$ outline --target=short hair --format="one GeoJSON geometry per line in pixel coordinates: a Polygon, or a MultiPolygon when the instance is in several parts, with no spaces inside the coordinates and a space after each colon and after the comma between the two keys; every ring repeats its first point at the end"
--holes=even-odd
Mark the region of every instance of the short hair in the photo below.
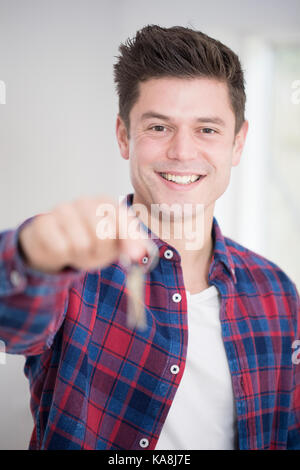
{"type": "Polygon", "coordinates": [[[147,25],[138,31],[133,39],[129,38],[119,46],[120,55],[117,57],[118,61],[114,65],[114,75],[119,101],[119,114],[125,124],[129,136],[130,125],[129,115],[132,108],[138,99],[139,95],[139,83],[144,82],[152,78],[170,77],[185,78],[210,78],[219,80],[227,84],[231,106],[235,116],[235,134],[239,131],[244,121],[245,105],[246,100],[243,71],[238,56],[229,48],[219,41],[212,38],[201,32],[186,27],[178,26],[166,28],[155,25],[147,25]]]}

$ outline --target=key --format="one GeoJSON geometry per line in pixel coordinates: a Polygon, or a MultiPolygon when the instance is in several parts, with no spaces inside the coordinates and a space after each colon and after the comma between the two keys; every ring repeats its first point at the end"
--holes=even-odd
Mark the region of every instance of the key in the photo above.
{"type": "Polygon", "coordinates": [[[149,252],[149,261],[147,265],[142,265],[138,263],[132,263],[128,268],[126,283],[127,295],[127,326],[132,329],[136,328],[140,330],[145,330],[147,326],[146,319],[146,315],[144,299],[145,295],[145,278],[147,273],[154,269],[159,259],[159,254],[158,249],[154,243],[149,252]]]}
{"type": "Polygon", "coordinates": [[[144,302],[144,290],[145,284],[144,280],[145,274],[144,270],[141,265],[134,263],[130,266],[127,276],[126,285],[128,294],[127,297],[127,326],[132,329],[136,327],[140,330],[145,330],[147,325],[146,324],[146,318],[144,302]]]}

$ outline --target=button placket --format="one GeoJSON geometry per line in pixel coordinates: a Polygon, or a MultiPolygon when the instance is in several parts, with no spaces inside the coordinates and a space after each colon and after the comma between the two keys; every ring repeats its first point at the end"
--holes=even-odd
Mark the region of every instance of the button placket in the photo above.
{"type": "Polygon", "coordinates": [[[149,440],[146,438],[142,438],[139,442],[140,447],[145,448],[149,446],[149,440]]]}
{"type": "Polygon", "coordinates": [[[21,281],[21,276],[18,271],[14,270],[12,270],[10,274],[10,280],[13,286],[16,287],[20,285],[21,281]]]}
{"type": "Polygon", "coordinates": [[[168,249],[164,252],[164,256],[167,260],[168,258],[168,260],[173,258],[173,251],[169,249],[168,249]]]}
{"type": "Polygon", "coordinates": [[[177,375],[179,373],[180,369],[178,365],[174,364],[170,367],[170,371],[173,375],[177,375]]]}
{"type": "Polygon", "coordinates": [[[182,299],[181,295],[178,293],[174,293],[172,296],[172,301],[176,303],[179,303],[182,299]]]}

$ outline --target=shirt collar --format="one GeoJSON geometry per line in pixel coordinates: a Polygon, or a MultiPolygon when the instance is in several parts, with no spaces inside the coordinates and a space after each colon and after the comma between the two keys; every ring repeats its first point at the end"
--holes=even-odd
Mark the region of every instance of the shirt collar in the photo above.
{"type": "MultiPolygon", "coordinates": [[[[233,278],[234,282],[236,282],[236,278],[234,264],[233,260],[225,239],[222,233],[219,225],[216,218],[213,216],[212,232],[213,244],[214,242],[213,256],[209,272],[209,278],[215,266],[221,262],[226,268],[229,275],[233,278]]],[[[152,240],[155,242],[159,249],[165,248],[164,251],[169,248],[176,251],[178,258],[180,257],[176,250],[165,242],[155,236],[152,240]]],[[[129,207],[133,205],[133,198],[134,194],[130,193],[121,201],[129,207]]],[[[140,221],[143,228],[147,231],[150,238],[152,233],[151,229],[145,225],[142,221],[140,221]]]]}
{"type": "Polygon", "coordinates": [[[226,243],[225,238],[222,233],[219,225],[216,218],[214,216],[213,218],[212,235],[214,244],[213,259],[211,265],[211,269],[215,260],[217,264],[219,261],[223,263],[227,269],[228,272],[233,279],[235,284],[237,282],[235,272],[235,268],[233,259],[229,249],[226,243]]]}

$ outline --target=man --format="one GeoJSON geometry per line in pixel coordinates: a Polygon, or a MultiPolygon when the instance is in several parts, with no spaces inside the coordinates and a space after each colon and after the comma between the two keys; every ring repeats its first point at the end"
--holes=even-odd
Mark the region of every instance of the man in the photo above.
{"type": "Polygon", "coordinates": [[[53,211],[29,219],[16,229],[1,233],[0,335],[8,352],[26,355],[25,372],[30,382],[31,408],[35,423],[30,444],[31,449],[300,449],[300,372],[294,352],[299,336],[299,296],[295,285],[277,265],[222,235],[213,213],[215,202],[229,185],[231,167],[239,164],[249,124],[244,119],[245,96],[243,75],[238,57],[223,44],[199,32],[182,27],[164,28],[153,25],[141,29],[134,38],[121,45],[115,72],[120,107],[116,125],[117,137],[122,157],[129,160],[134,193],[127,196],[125,205],[113,206],[121,217],[106,219],[117,236],[102,238],[96,235],[96,211],[100,204],[115,204],[107,197],[87,198],[59,205],[53,211]],[[147,265],[153,242],[159,250],[159,263],[145,276],[146,329],[130,328],[126,322],[127,309],[126,268],[125,260],[147,265]],[[197,249],[187,249],[189,237],[185,231],[181,238],[174,235],[188,206],[192,208],[189,221],[197,222],[197,205],[201,206],[202,238],[197,249]],[[126,219],[139,223],[132,235],[147,233],[147,237],[122,236],[126,219]],[[170,221],[170,236],[164,236],[166,220],[170,221]],[[134,212],[137,204],[147,211],[134,212]],[[151,210],[159,205],[160,213],[151,210]]]}

